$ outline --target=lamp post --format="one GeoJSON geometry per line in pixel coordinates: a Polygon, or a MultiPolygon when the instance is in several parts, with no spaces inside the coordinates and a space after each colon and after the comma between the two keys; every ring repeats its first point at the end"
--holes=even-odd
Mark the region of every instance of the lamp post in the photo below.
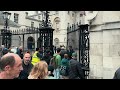
{"type": "Polygon", "coordinates": [[[7,40],[8,38],[7,37],[9,32],[8,31],[8,20],[10,19],[11,13],[7,12],[3,12],[4,25],[4,33],[5,41],[4,39],[5,43],[4,43],[6,48],[8,48],[8,44],[7,40]]]}
{"type": "Polygon", "coordinates": [[[42,10],[42,20],[43,18],[42,22],[42,26],[46,28],[49,27],[51,27],[51,20],[49,20],[49,11],[45,11],[44,13],[42,10]]]}

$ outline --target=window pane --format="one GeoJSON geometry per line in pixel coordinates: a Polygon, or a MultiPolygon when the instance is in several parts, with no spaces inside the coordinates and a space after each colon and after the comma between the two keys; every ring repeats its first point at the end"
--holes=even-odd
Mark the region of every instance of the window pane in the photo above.
{"type": "Polygon", "coordinates": [[[18,23],[18,18],[19,14],[15,13],[14,14],[14,22],[18,23]]]}

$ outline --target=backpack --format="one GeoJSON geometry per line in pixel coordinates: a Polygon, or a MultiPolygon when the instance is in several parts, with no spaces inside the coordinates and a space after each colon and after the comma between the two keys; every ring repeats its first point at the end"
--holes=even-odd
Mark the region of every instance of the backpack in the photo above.
{"type": "Polygon", "coordinates": [[[67,76],[67,66],[61,65],[60,68],[60,75],[67,76]]]}
{"type": "Polygon", "coordinates": [[[53,56],[50,61],[50,66],[53,66],[56,70],[57,65],[55,60],[57,55],[55,56],[53,56]]]}

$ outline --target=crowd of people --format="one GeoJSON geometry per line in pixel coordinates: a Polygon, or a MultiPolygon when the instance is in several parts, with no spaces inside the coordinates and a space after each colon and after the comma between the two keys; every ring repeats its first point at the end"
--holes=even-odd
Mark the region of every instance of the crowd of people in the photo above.
{"type": "Polygon", "coordinates": [[[36,48],[36,50],[33,54],[29,51],[27,51],[23,52],[22,47],[21,45],[19,48],[15,47],[12,47],[8,49],[3,46],[1,46],[0,61],[0,79],[85,79],[84,72],[82,69],[82,66],[79,61],[78,63],[77,57],[77,53],[72,49],[72,45],[71,47],[70,45],[68,49],[66,49],[63,46],[56,49],[56,52],[51,51],[51,49],[47,48],[45,50],[44,55],[41,48],[36,48]]]}

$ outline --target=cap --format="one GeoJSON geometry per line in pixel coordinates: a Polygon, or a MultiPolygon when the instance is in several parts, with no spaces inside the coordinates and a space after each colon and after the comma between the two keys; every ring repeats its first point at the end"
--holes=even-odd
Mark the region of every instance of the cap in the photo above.
{"type": "Polygon", "coordinates": [[[7,48],[4,48],[4,50],[7,50],[7,48]]]}
{"type": "Polygon", "coordinates": [[[72,53],[72,57],[75,56],[73,57],[77,57],[77,53],[73,52],[75,53],[72,53]]]}

